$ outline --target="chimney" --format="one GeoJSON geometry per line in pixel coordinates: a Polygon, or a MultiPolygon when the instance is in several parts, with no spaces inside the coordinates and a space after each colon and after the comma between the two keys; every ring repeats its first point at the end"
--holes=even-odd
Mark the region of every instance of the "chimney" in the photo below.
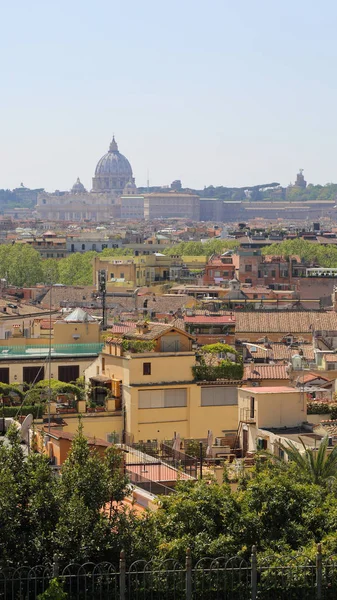
{"type": "Polygon", "coordinates": [[[147,321],[139,321],[136,326],[138,335],[139,334],[142,335],[146,334],[149,330],[149,326],[147,321]]]}

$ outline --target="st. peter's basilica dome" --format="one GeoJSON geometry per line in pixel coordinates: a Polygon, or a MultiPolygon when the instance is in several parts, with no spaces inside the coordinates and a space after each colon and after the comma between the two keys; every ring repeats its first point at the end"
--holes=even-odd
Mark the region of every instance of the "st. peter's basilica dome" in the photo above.
{"type": "Polygon", "coordinates": [[[127,158],[119,152],[117,144],[114,137],[113,137],[109,150],[99,161],[96,167],[95,174],[93,178],[93,192],[111,192],[121,194],[125,186],[129,181],[134,182],[134,180],[131,166],[127,158]]]}

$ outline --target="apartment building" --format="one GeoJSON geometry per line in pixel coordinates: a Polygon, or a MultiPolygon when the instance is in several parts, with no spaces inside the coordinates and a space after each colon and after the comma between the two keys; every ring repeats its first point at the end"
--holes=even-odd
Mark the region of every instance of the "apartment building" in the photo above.
{"type": "Polygon", "coordinates": [[[215,436],[223,436],[226,431],[236,431],[238,423],[237,400],[237,381],[219,382],[199,382],[195,380],[192,369],[196,361],[195,352],[192,348],[194,338],[184,331],[171,325],[160,323],[138,323],[134,330],[125,335],[123,339],[109,339],[99,356],[85,372],[86,381],[94,385],[101,381],[111,389],[117,389],[120,394],[120,404],[123,414],[123,431],[119,433],[129,441],[173,439],[175,431],[183,438],[207,438],[207,430],[211,428],[215,436]],[[151,342],[153,349],[139,347],[139,343],[151,342]]]}

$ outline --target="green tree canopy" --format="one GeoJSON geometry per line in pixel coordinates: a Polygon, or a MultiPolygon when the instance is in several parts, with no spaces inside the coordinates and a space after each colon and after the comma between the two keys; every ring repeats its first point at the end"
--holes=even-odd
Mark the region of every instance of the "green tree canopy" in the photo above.
{"type": "Polygon", "coordinates": [[[72,254],[66,258],[60,260],[58,264],[59,268],[59,282],[68,285],[91,285],[93,278],[93,259],[98,253],[91,251],[82,254],[80,253],[76,253],[72,254]]]}
{"type": "Polygon", "coordinates": [[[302,259],[310,263],[317,264],[322,267],[333,268],[337,268],[337,248],[333,246],[326,246],[298,238],[294,240],[287,240],[283,242],[274,244],[262,249],[262,255],[280,255],[285,257],[298,256],[302,259]]]}

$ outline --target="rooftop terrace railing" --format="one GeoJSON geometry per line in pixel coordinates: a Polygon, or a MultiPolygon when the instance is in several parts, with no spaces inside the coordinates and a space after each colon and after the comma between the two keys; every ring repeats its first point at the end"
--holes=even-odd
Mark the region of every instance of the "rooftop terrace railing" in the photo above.
{"type": "Polygon", "coordinates": [[[39,565],[32,567],[27,566],[0,570],[0,598],[8,599],[34,600],[47,589],[51,578],[58,578],[69,600],[163,600],[332,600],[336,598],[337,590],[337,556],[323,558],[319,544],[316,557],[310,558],[304,555],[276,557],[259,557],[254,546],[250,558],[246,559],[240,556],[211,558],[204,557],[195,563],[188,550],[184,562],[179,562],[172,559],[161,561],[155,558],[149,562],[139,560],[128,565],[124,553],[121,553],[119,564],[104,562],[97,564],[90,562],[83,564],[61,564],[55,555],[53,565],[39,565]]]}
{"type": "MultiPolygon", "coordinates": [[[[37,345],[12,345],[0,346],[0,360],[16,358],[20,356],[35,358],[46,358],[49,353],[49,345],[41,344],[37,345]]],[[[51,357],[86,355],[89,356],[98,355],[103,347],[103,343],[90,343],[84,344],[53,344],[51,350],[51,357]]]]}

